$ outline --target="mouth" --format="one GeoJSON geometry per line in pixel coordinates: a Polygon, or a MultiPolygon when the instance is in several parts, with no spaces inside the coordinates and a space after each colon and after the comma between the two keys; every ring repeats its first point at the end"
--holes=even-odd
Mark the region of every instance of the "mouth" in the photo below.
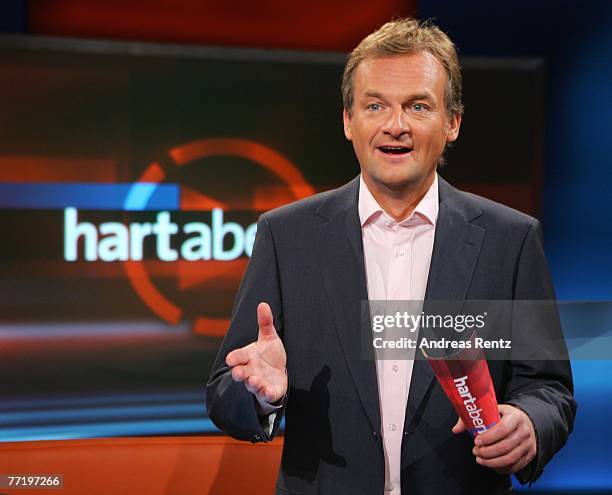
{"type": "Polygon", "coordinates": [[[401,145],[385,145],[377,147],[379,151],[387,155],[394,156],[405,156],[411,152],[412,148],[407,146],[401,145]]]}

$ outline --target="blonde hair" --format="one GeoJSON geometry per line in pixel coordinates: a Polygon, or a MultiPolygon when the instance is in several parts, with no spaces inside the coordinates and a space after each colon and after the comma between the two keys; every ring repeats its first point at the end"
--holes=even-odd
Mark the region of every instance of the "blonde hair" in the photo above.
{"type": "Polygon", "coordinates": [[[376,31],[364,38],[350,54],[345,65],[342,82],[343,106],[351,116],[354,99],[354,75],[358,65],[366,59],[420,52],[427,52],[434,56],[445,69],[447,76],[447,81],[445,93],[445,104],[447,113],[449,117],[457,114],[462,115],[464,109],[462,101],[462,78],[455,46],[448,36],[436,26],[428,21],[423,22],[410,18],[405,18],[386,23],[376,31]]]}

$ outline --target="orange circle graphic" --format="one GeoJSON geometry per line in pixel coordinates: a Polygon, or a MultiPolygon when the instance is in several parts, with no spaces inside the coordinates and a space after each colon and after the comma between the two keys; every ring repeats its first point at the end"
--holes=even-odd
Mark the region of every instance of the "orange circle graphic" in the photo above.
{"type": "MultiPolygon", "coordinates": [[[[293,198],[297,200],[313,195],[315,191],[295,165],[281,154],[275,150],[255,141],[233,138],[213,138],[198,140],[172,148],[168,153],[172,163],[179,167],[199,159],[214,156],[231,156],[245,159],[271,172],[283,182],[293,198]]],[[[180,321],[184,311],[160,292],[151,279],[142,261],[124,261],[124,267],[127,278],[138,296],[151,311],[167,323],[174,325],[180,321]]],[[[216,318],[200,315],[195,318],[193,325],[194,333],[220,337],[224,335],[230,323],[229,318],[216,318]]],[[[163,169],[157,162],[153,162],[142,173],[137,182],[158,183],[162,182],[166,175],[163,169]]],[[[221,206],[222,202],[216,202],[215,206],[221,206]]],[[[236,268],[235,262],[229,262],[234,264],[232,268],[236,268]]]]}

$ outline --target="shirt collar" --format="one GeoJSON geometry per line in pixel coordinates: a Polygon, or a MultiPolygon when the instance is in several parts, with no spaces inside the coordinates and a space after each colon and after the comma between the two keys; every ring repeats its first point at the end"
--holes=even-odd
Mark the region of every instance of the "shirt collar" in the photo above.
{"type": "Polygon", "coordinates": [[[417,223],[428,223],[435,226],[436,224],[439,208],[438,177],[436,173],[432,184],[426,193],[416,206],[413,212],[406,218],[399,222],[395,222],[390,215],[388,215],[378,203],[369,190],[360,174],[360,184],[358,200],[358,208],[361,226],[363,227],[366,223],[375,221],[382,215],[400,225],[409,225],[417,223]]]}

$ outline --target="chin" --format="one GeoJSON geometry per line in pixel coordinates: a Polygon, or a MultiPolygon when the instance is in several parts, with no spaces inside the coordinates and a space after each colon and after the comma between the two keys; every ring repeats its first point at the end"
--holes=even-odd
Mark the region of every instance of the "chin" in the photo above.
{"type": "Polygon", "coordinates": [[[396,173],[392,174],[386,174],[380,178],[377,182],[381,183],[391,189],[404,188],[408,186],[413,186],[421,183],[424,179],[422,176],[413,174],[405,173],[396,173]]]}

